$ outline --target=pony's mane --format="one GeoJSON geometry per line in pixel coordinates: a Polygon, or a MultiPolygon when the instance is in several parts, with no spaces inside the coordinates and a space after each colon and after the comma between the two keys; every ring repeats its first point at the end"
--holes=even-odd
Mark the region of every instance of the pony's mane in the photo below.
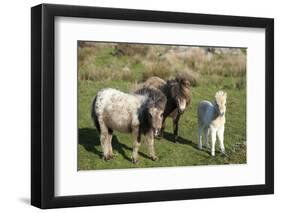
{"type": "Polygon", "coordinates": [[[153,105],[154,106],[160,109],[164,110],[167,100],[165,95],[158,89],[149,87],[144,87],[134,92],[139,95],[145,96],[147,97],[146,102],[145,104],[149,104],[149,107],[153,105]]]}
{"type": "Polygon", "coordinates": [[[138,119],[140,123],[140,129],[141,133],[146,134],[152,127],[152,118],[149,112],[149,109],[148,102],[146,102],[139,108],[138,113],[138,119]]]}

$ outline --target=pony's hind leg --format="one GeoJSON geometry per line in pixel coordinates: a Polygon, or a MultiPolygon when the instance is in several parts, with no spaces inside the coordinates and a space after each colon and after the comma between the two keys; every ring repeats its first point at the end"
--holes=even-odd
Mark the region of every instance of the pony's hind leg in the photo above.
{"type": "Polygon", "coordinates": [[[198,149],[202,150],[202,131],[203,127],[200,125],[198,125],[198,149]]]}
{"type": "Polygon", "coordinates": [[[209,129],[210,128],[206,127],[204,129],[204,146],[209,149],[210,147],[208,140],[209,133],[209,129]]]}
{"type": "Polygon", "coordinates": [[[110,159],[109,148],[110,147],[108,143],[109,143],[109,134],[108,129],[102,120],[99,120],[100,128],[100,141],[103,153],[103,158],[104,160],[108,160],[110,159]]]}

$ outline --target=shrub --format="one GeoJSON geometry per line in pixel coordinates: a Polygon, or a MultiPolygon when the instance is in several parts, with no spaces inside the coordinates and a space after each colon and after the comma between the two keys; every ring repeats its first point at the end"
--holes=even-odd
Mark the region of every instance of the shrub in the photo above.
{"type": "Polygon", "coordinates": [[[146,55],[149,48],[149,46],[148,45],[132,44],[123,43],[119,43],[115,46],[114,50],[113,55],[120,56],[126,55],[127,56],[133,56],[137,55],[144,56],[146,55]]]}
{"type": "Polygon", "coordinates": [[[150,77],[152,76],[156,76],[161,78],[164,79],[169,79],[172,74],[173,71],[167,62],[163,61],[160,61],[156,62],[146,62],[144,66],[145,67],[143,73],[143,78],[142,78],[144,81],[150,77]]]}

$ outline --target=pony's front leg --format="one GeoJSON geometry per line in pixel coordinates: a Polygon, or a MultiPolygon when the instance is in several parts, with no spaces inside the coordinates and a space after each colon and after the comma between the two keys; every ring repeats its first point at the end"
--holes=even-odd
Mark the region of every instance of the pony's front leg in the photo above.
{"type": "Polygon", "coordinates": [[[151,131],[145,135],[145,139],[147,143],[148,147],[149,157],[154,161],[158,159],[156,155],[155,156],[154,143],[154,139],[153,132],[151,131]]]}
{"type": "Polygon", "coordinates": [[[220,144],[221,151],[223,154],[227,154],[225,153],[224,140],[224,127],[223,127],[219,129],[218,132],[218,137],[220,144]]]}
{"type": "Polygon", "coordinates": [[[133,163],[137,163],[138,161],[138,151],[141,144],[141,136],[139,130],[140,129],[133,129],[133,145],[132,160],[133,163]]]}
{"type": "Polygon", "coordinates": [[[215,148],[216,138],[216,134],[217,130],[216,129],[211,127],[210,132],[211,130],[211,143],[212,141],[211,154],[213,156],[215,156],[215,148]]]}
{"type": "Polygon", "coordinates": [[[178,124],[180,117],[180,113],[177,112],[174,118],[173,119],[173,123],[174,137],[174,142],[176,143],[178,136],[178,124]]]}
{"type": "Polygon", "coordinates": [[[166,117],[164,117],[162,123],[162,124],[159,135],[161,137],[163,137],[163,135],[165,127],[165,121],[166,117]]]}

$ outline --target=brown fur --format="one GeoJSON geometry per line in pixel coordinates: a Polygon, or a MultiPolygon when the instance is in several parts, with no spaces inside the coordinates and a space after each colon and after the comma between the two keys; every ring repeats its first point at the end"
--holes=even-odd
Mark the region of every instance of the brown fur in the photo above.
{"type": "Polygon", "coordinates": [[[167,82],[162,79],[158,77],[154,76],[153,76],[149,78],[143,83],[143,85],[141,86],[146,87],[154,87],[159,89],[160,88],[166,84],[166,83],[167,82]]]}

